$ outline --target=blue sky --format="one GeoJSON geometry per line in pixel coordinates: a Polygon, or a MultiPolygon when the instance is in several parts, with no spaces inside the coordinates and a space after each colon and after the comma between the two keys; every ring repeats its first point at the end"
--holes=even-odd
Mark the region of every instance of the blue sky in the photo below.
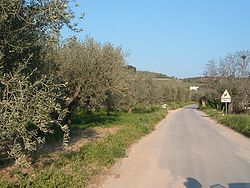
{"type": "MultiPolygon", "coordinates": [[[[85,14],[85,18],[80,22],[79,26],[83,28],[84,32],[77,34],[77,38],[84,39],[88,34],[100,42],[110,42],[117,46],[122,46],[122,48],[130,54],[127,59],[127,63],[136,67],[137,69],[158,72],[173,76],[180,78],[198,76],[202,75],[205,63],[209,60],[214,58],[217,59],[231,53],[241,50],[246,50],[250,49],[250,0],[150,0],[78,0],[81,5],[81,9],[85,14]]],[[[65,29],[62,33],[64,37],[74,35],[65,29]]]]}

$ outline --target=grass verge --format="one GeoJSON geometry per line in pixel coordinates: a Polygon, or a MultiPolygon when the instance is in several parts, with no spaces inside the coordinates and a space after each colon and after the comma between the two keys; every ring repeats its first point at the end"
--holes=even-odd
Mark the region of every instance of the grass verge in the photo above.
{"type": "Polygon", "coordinates": [[[244,114],[231,114],[225,115],[221,112],[217,110],[210,108],[205,108],[201,110],[203,111],[222,124],[227,126],[244,135],[248,137],[250,137],[250,115],[244,114]]]}
{"type": "MultiPolygon", "coordinates": [[[[65,153],[65,152],[60,153],[56,160],[52,160],[42,166],[30,166],[27,168],[16,168],[11,171],[11,175],[6,176],[6,173],[0,173],[1,177],[0,182],[0,187],[6,188],[17,187],[30,187],[38,188],[43,187],[50,188],[59,187],[61,188],[86,187],[90,179],[100,173],[104,169],[112,166],[117,158],[121,158],[125,156],[127,147],[143,136],[151,132],[155,126],[166,114],[166,110],[161,109],[154,112],[148,113],[124,113],[116,115],[108,121],[104,121],[105,118],[99,114],[101,122],[98,121],[94,122],[104,127],[119,127],[117,131],[113,134],[107,134],[103,139],[88,142],[81,147],[79,151],[65,153]]],[[[84,122],[79,121],[75,128],[85,128],[84,122]],[[83,126],[79,126],[82,122],[83,126]]]]}

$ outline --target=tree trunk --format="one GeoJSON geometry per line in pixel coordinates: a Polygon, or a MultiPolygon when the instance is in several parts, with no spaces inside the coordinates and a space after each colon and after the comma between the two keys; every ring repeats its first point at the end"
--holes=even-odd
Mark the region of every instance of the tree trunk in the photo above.
{"type": "Polygon", "coordinates": [[[81,87],[82,86],[78,85],[75,90],[75,91],[72,96],[70,96],[68,100],[65,102],[64,107],[68,109],[70,111],[72,111],[73,110],[76,103],[79,98],[79,96],[81,91],[81,87]]]}
{"type": "Polygon", "coordinates": [[[77,105],[77,101],[79,100],[79,96],[81,91],[81,89],[80,85],[78,85],[75,90],[75,91],[72,96],[70,96],[68,100],[64,103],[64,110],[65,108],[68,109],[69,112],[66,115],[63,122],[66,124],[69,124],[70,122],[70,116],[71,112],[75,109],[77,105]]]}

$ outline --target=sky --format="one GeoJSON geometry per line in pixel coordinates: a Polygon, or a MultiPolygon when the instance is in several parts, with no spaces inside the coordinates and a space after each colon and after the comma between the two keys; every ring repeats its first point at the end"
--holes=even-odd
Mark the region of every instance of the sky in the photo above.
{"type": "Polygon", "coordinates": [[[77,34],[73,33],[66,29],[62,31],[63,38],[75,35],[82,40],[87,36],[91,36],[97,41],[103,43],[110,42],[117,46],[121,46],[129,55],[127,58],[127,64],[133,65],[139,70],[158,72],[171,76],[182,78],[200,76],[203,74],[205,65],[209,60],[223,58],[229,53],[233,53],[237,51],[250,49],[250,0],[78,0],[81,7],[74,10],[78,13],[82,10],[85,14],[85,18],[78,24],[84,31],[77,34]]]}

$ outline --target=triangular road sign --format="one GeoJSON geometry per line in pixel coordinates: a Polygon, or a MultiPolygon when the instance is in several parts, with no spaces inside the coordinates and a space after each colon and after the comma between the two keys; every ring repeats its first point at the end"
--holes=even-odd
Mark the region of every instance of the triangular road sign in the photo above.
{"type": "Polygon", "coordinates": [[[225,90],[221,97],[221,102],[228,103],[232,102],[231,101],[231,97],[228,91],[226,90],[225,90]]]}
{"type": "Polygon", "coordinates": [[[231,97],[228,91],[226,90],[225,90],[221,97],[221,99],[231,99],[231,97]]]}

